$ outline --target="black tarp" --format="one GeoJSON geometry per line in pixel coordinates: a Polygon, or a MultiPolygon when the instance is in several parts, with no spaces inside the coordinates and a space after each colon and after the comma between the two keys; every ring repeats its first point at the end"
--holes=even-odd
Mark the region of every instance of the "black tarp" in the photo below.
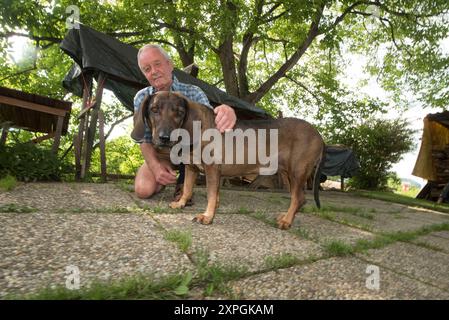
{"type": "Polygon", "coordinates": [[[351,149],[341,146],[337,146],[328,145],[326,148],[326,159],[324,165],[322,169],[322,174],[329,176],[340,176],[343,178],[348,178],[352,177],[357,174],[360,167],[359,163],[356,158],[355,155],[351,149]]]}
{"type": "MultiPolygon", "coordinates": [[[[81,69],[85,72],[92,72],[96,78],[99,72],[106,73],[108,77],[105,83],[105,88],[111,90],[123,105],[129,110],[133,111],[133,99],[138,90],[149,85],[138,66],[137,57],[138,49],[130,45],[121,42],[115,38],[97,31],[80,23],[79,29],[71,29],[60,44],[60,48],[77,62],[68,73],[63,81],[63,86],[75,95],[82,96],[83,80],[81,69]]],[[[205,92],[212,105],[227,104],[235,109],[238,117],[244,119],[271,118],[265,111],[249,103],[230,95],[219,89],[176,68],[173,74],[182,82],[198,86],[205,92]]]]}

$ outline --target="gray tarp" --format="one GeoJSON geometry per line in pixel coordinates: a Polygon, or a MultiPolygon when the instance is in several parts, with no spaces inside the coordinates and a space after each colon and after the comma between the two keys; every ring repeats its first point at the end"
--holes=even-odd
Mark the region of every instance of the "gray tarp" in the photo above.
{"type": "MultiPolygon", "coordinates": [[[[92,72],[96,77],[100,71],[107,74],[108,78],[104,87],[112,91],[125,107],[133,111],[133,98],[137,91],[149,85],[137,65],[137,55],[138,49],[130,45],[123,43],[112,37],[81,24],[79,29],[71,29],[61,43],[60,48],[66,53],[73,58],[76,63],[63,80],[63,86],[68,90],[79,96],[82,96],[83,79],[80,67],[86,72],[92,72]]],[[[266,118],[270,117],[265,111],[249,103],[230,95],[219,89],[180,70],[175,69],[174,74],[181,82],[193,84],[201,88],[206,94],[212,105],[227,104],[235,108],[239,118],[266,118]]]]}

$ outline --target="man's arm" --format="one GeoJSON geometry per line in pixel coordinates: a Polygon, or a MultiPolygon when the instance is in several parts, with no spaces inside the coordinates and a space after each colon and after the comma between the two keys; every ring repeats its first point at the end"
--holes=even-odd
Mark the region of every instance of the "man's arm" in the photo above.
{"type": "Polygon", "coordinates": [[[157,157],[156,151],[152,145],[148,143],[141,143],[140,148],[146,164],[150,170],[154,175],[157,183],[164,185],[176,183],[176,173],[169,167],[164,165],[157,157]]]}

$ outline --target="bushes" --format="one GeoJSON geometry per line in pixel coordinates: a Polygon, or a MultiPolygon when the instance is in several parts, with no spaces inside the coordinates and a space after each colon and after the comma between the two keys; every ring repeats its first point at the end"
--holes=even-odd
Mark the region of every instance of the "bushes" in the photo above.
{"type": "Polygon", "coordinates": [[[360,163],[360,169],[358,175],[352,178],[349,183],[352,186],[359,189],[387,189],[387,184],[390,173],[389,171],[393,164],[401,160],[403,154],[407,153],[413,149],[413,136],[414,130],[410,129],[407,122],[401,119],[393,120],[370,119],[360,125],[349,128],[334,138],[336,142],[344,144],[352,148],[356,155],[360,163]]]}
{"type": "Polygon", "coordinates": [[[22,181],[36,181],[61,180],[63,174],[68,173],[70,166],[61,160],[49,150],[43,148],[31,143],[19,143],[12,145],[0,146],[0,177],[11,175],[22,181]]]}

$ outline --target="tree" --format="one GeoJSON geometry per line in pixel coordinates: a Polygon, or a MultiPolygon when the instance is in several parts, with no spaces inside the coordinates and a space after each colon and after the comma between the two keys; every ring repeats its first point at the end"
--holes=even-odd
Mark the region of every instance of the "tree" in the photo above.
{"type": "Polygon", "coordinates": [[[413,149],[413,135],[414,131],[408,127],[409,125],[406,121],[398,119],[394,120],[383,120],[370,118],[359,125],[348,127],[342,132],[334,137],[334,142],[343,144],[351,147],[358,159],[360,164],[360,169],[357,175],[351,179],[351,185],[356,188],[365,189],[386,189],[391,167],[395,163],[401,160],[403,154],[407,153],[413,149]]]}
{"type": "MultiPolygon", "coordinates": [[[[80,21],[136,46],[150,41],[164,44],[178,53],[179,62],[185,67],[195,61],[204,70],[200,76],[214,83],[222,83],[228,93],[253,103],[259,103],[268,109],[273,109],[273,103],[286,96],[292,105],[304,107],[302,101],[311,102],[325,109],[331,102],[338,103],[332,94],[340,88],[336,76],[341,72],[343,61],[339,55],[343,46],[349,47],[352,51],[368,53],[373,57],[370,71],[379,75],[384,87],[396,93],[396,98],[400,100],[400,90],[406,84],[421,93],[424,100],[434,106],[441,106],[448,93],[446,84],[434,75],[447,75],[448,70],[447,57],[442,54],[437,44],[448,35],[448,15],[449,3],[445,0],[372,1],[330,0],[224,0],[214,1],[192,0],[152,0],[82,1],[62,0],[55,3],[44,1],[18,1],[6,0],[1,8],[2,48],[6,47],[6,38],[19,34],[31,38],[41,52],[54,50],[66,32],[65,23],[68,16],[65,10],[70,4],[79,7],[80,21]],[[376,60],[376,51],[382,49],[385,57],[376,60]],[[298,93],[284,90],[293,85],[298,93]],[[327,94],[335,99],[322,99],[327,94]]],[[[44,64],[51,69],[46,75],[56,74],[53,69],[60,67],[61,63],[51,66],[56,61],[68,61],[53,52],[53,62],[48,61],[44,64]]],[[[12,70],[7,67],[1,73],[11,74],[12,70]]],[[[26,78],[27,74],[20,74],[20,79],[26,78]]]]}

